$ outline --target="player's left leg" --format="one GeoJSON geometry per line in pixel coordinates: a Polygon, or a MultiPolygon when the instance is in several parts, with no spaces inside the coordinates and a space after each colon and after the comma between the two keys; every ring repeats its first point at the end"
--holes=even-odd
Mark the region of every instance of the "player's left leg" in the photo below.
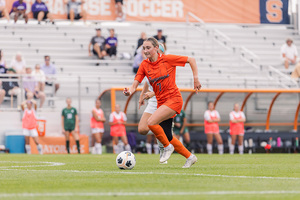
{"type": "Polygon", "coordinates": [[[30,142],[30,137],[29,136],[25,136],[25,146],[26,152],[27,154],[31,154],[31,148],[30,144],[29,140],[30,142]]]}
{"type": "Polygon", "coordinates": [[[103,132],[100,132],[93,134],[95,139],[95,146],[96,154],[102,154],[102,143],[101,145],[102,140],[103,132]]]}
{"type": "Polygon", "coordinates": [[[244,135],[242,134],[238,136],[238,146],[239,154],[243,154],[244,152],[244,148],[243,143],[244,135]]]}
{"type": "Polygon", "coordinates": [[[187,128],[185,128],[183,135],[183,139],[186,145],[186,147],[190,152],[190,135],[187,128]]]}
{"type": "Polygon", "coordinates": [[[30,130],[31,137],[32,137],[34,141],[37,146],[37,151],[38,149],[39,154],[43,154],[42,147],[39,143],[38,138],[38,134],[36,129],[31,129],[33,130],[30,130]]]}
{"type": "Polygon", "coordinates": [[[220,133],[215,133],[214,136],[215,137],[218,144],[218,152],[220,155],[223,154],[224,150],[223,141],[221,136],[220,133]]]}
{"type": "Polygon", "coordinates": [[[72,131],[72,134],[76,142],[78,153],[79,155],[80,153],[80,146],[79,135],[77,131],[72,131]]]}
{"type": "Polygon", "coordinates": [[[125,151],[131,151],[131,148],[128,142],[127,136],[125,135],[121,136],[120,138],[124,144],[125,148],[125,151]]]}
{"type": "Polygon", "coordinates": [[[70,132],[69,131],[65,131],[64,133],[66,140],[66,148],[69,155],[70,153],[70,132]]]}

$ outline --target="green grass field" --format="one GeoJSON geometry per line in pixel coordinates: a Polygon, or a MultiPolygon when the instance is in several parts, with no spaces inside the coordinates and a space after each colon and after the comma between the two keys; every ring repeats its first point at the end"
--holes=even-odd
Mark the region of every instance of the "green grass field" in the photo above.
{"type": "Polygon", "coordinates": [[[170,199],[174,200],[205,199],[300,199],[300,156],[296,154],[274,154],[230,155],[210,155],[198,154],[198,162],[189,169],[181,169],[186,160],[178,154],[173,154],[167,165],[159,164],[157,155],[136,154],[137,163],[133,170],[119,170],[115,163],[116,155],[109,154],[99,155],[18,155],[0,154],[0,199],[126,199],[134,200],[141,199],[170,199]]]}

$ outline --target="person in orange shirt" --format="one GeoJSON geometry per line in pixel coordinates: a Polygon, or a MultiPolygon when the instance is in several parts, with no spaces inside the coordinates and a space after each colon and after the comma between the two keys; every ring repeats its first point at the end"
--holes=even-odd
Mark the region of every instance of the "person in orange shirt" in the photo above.
{"type": "Polygon", "coordinates": [[[209,102],[208,105],[208,110],[205,111],[204,116],[204,125],[205,129],[204,131],[207,137],[207,152],[208,154],[212,154],[212,150],[213,136],[214,136],[218,144],[218,150],[219,154],[223,154],[224,149],[223,144],[222,138],[219,132],[219,127],[218,122],[220,121],[220,117],[219,112],[215,110],[214,104],[213,102],[209,102]]]}
{"type": "Polygon", "coordinates": [[[22,103],[21,107],[24,112],[23,111],[22,123],[23,133],[25,136],[25,146],[26,152],[27,154],[31,154],[30,137],[32,137],[37,146],[38,152],[41,154],[43,154],[42,150],[42,146],[39,143],[38,138],[38,134],[36,129],[37,121],[33,104],[33,102],[29,100],[24,103],[22,103]]]}
{"type": "Polygon", "coordinates": [[[197,157],[189,152],[178,139],[172,136],[172,125],[173,117],[180,112],[183,104],[182,96],[175,82],[176,66],[185,66],[186,63],[189,63],[193,72],[194,80],[194,88],[196,92],[202,87],[198,79],[198,71],[195,59],[187,56],[163,55],[158,53],[159,43],[155,38],[149,38],[144,41],[143,46],[144,53],[147,59],[142,62],[137,73],[134,81],[130,88],[124,88],[123,92],[125,96],[131,95],[142,81],[145,76],[147,77],[154,91],[158,105],[156,110],[147,121],[149,129],[154,133],[156,137],[164,146],[164,152],[160,159],[160,163],[167,161],[175,149],[180,154],[187,158],[187,160],[183,168],[189,168],[197,161],[197,157]],[[166,127],[165,130],[170,130],[165,132],[162,127],[166,127]]]}
{"type": "Polygon", "coordinates": [[[240,110],[239,105],[240,104],[236,103],[234,105],[234,110],[229,114],[230,118],[230,127],[231,143],[229,146],[229,150],[230,154],[234,154],[235,143],[236,141],[237,135],[238,137],[238,146],[239,154],[243,154],[244,149],[243,145],[244,131],[244,123],[246,120],[246,118],[243,112],[241,111],[240,110]]]}
{"type": "Polygon", "coordinates": [[[120,153],[123,150],[118,148],[119,136],[125,146],[125,151],[131,151],[131,148],[128,142],[125,125],[127,120],[126,114],[125,113],[120,111],[121,110],[120,105],[116,104],[115,107],[115,111],[110,114],[109,120],[109,124],[111,127],[110,134],[113,138],[113,149],[116,154],[120,153]]]}
{"type": "Polygon", "coordinates": [[[94,146],[96,154],[102,154],[102,147],[101,143],[104,132],[104,122],[106,121],[103,110],[99,107],[101,107],[101,102],[98,98],[95,102],[95,107],[92,111],[92,113],[90,122],[92,134],[92,137],[96,138],[95,139],[95,144],[94,146]]]}

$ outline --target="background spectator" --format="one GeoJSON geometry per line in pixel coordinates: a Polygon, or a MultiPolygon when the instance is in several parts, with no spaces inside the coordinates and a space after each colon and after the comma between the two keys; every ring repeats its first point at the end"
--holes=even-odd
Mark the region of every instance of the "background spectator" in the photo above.
{"type": "Polygon", "coordinates": [[[167,49],[166,46],[166,38],[167,37],[163,36],[162,31],[162,29],[158,29],[157,31],[157,35],[154,36],[155,40],[156,38],[158,42],[163,44],[165,48],[165,51],[167,49]]]}
{"type": "Polygon", "coordinates": [[[208,105],[208,110],[205,111],[204,116],[204,126],[205,128],[204,133],[206,134],[207,138],[207,152],[208,154],[212,154],[213,152],[213,147],[212,149],[213,141],[213,137],[215,137],[218,144],[218,150],[219,154],[223,154],[224,150],[223,141],[221,135],[220,136],[219,126],[218,122],[220,121],[220,117],[219,112],[215,110],[215,107],[213,102],[209,102],[208,105]]]}
{"type": "MultiPolygon", "coordinates": [[[[4,89],[0,89],[0,105],[1,105],[4,99],[5,95],[5,90],[4,89]]],[[[0,79],[0,87],[2,87],[2,82],[0,79]]]]}
{"type": "Polygon", "coordinates": [[[235,103],[234,106],[234,110],[229,114],[230,120],[230,130],[231,140],[231,144],[229,144],[229,153],[233,155],[234,151],[236,139],[238,136],[238,148],[239,154],[243,154],[244,148],[243,144],[244,132],[244,123],[246,120],[246,118],[242,110],[241,112],[240,109],[239,104],[235,103]]]}
{"type": "Polygon", "coordinates": [[[10,12],[10,13],[11,18],[13,18],[15,22],[16,23],[18,19],[23,19],[23,18],[25,19],[25,23],[29,22],[28,21],[28,15],[26,13],[26,3],[22,0],[18,0],[13,3],[12,8],[10,12]]]}
{"type": "Polygon", "coordinates": [[[110,29],[110,36],[106,39],[105,43],[107,44],[105,45],[107,54],[111,57],[112,56],[116,56],[117,52],[117,43],[118,41],[116,37],[115,38],[115,33],[114,29],[110,29]]]}
{"type": "Polygon", "coordinates": [[[98,28],[96,30],[96,36],[92,37],[92,38],[90,42],[88,47],[89,55],[90,56],[92,56],[91,52],[91,48],[92,46],[92,51],[94,55],[98,56],[99,59],[104,59],[102,58],[106,55],[105,46],[105,39],[102,35],[101,37],[101,30],[102,29],[98,28]]]}
{"type": "Polygon", "coordinates": [[[143,32],[142,31],[141,36],[138,40],[136,50],[134,54],[134,57],[137,53],[137,49],[138,51],[139,47],[143,45],[143,43],[147,38],[146,34],[147,33],[143,32]]]}
{"type": "Polygon", "coordinates": [[[17,74],[21,74],[25,73],[25,70],[26,64],[25,60],[20,52],[17,52],[17,54],[15,56],[12,60],[10,66],[12,68],[16,71],[17,74]]]}
{"type": "MultiPolygon", "coordinates": [[[[10,79],[3,82],[3,88],[5,91],[5,96],[10,97],[17,97],[17,104],[20,105],[21,103],[21,89],[19,88],[18,79],[17,77],[12,76],[8,76],[7,79],[10,79]]],[[[8,70],[7,68],[7,74],[11,75],[16,74],[16,72],[13,68],[9,68],[8,70]]]]}
{"type": "Polygon", "coordinates": [[[27,67],[26,70],[26,76],[23,77],[23,87],[26,93],[31,92],[33,93],[35,98],[40,99],[40,107],[42,107],[44,103],[45,99],[45,95],[44,92],[40,91],[38,85],[37,81],[35,79],[31,74],[32,73],[32,69],[29,67],[27,67]]]}
{"type": "Polygon", "coordinates": [[[81,5],[85,3],[85,1],[83,0],[80,2],[75,1],[77,0],[65,0],[64,3],[65,3],[67,7],[68,19],[70,19],[72,24],[73,24],[74,20],[80,20],[82,17],[84,21],[84,23],[86,23],[87,15],[86,11],[82,9],[81,9],[81,5]],[[79,11],[81,10],[81,12],[79,11]]]}
{"type": "MultiPolygon", "coordinates": [[[[45,63],[41,65],[41,69],[44,73],[46,77],[44,78],[46,78],[46,82],[45,84],[49,86],[52,86],[53,85],[53,81],[54,77],[52,77],[56,75],[56,67],[52,64],[51,64],[50,60],[50,56],[46,55],[45,57],[44,55],[45,63]]],[[[58,90],[60,86],[59,83],[55,83],[55,92],[57,92],[57,90],[58,90]]]]}
{"type": "Polygon", "coordinates": [[[116,10],[116,15],[117,15],[116,19],[117,21],[121,21],[125,20],[125,14],[124,16],[122,5],[123,7],[123,0],[115,0],[116,10]]]}
{"type": "Polygon", "coordinates": [[[109,125],[111,126],[110,135],[112,136],[113,140],[113,149],[115,154],[119,154],[119,153],[124,150],[118,148],[119,138],[121,139],[125,146],[125,151],[131,151],[131,148],[128,142],[125,125],[127,120],[127,117],[125,113],[121,111],[120,105],[116,104],[118,105],[115,105],[115,111],[110,114],[109,121],[109,125]]]}
{"type": "Polygon", "coordinates": [[[51,21],[53,25],[54,24],[52,15],[49,12],[47,7],[45,3],[40,0],[36,0],[34,4],[32,4],[31,10],[33,14],[33,17],[38,20],[38,24],[40,24],[42,20],[46,20],[48,18],[50,19],[50,23],[51,21]]]}
{"type": "Polygon", "coordinates": [[[143,52],[143,48],[141,45],[136,51],[137,54],[135,55],[133,63],[133,72],[136,73],[137,73],[138,70],[141,63],[145,58],[145,56],[143,52]]]}
{"type": "Polygon", "coordinates": [[[35,69],[36,70],[33,70],[31,74],[32,74],[32,75],[38,83],[38,87],[40,91],[44,91],[45,86],[45,82],[46,78],[45,79],[45,74],[41,69],[40,65],[38,64],[36,64],[35,69]]]}
{"type": "Polygon", "coordinates": [[[289,38],[286,41],[286,43],[282,45],[281,50],[281,54],[282,60],[286,69],[288,69],[289,65],[292,64],[296,64],[297,60],[298,52],[296,47],[293,43],[293,40],[289,38]]]}
{"type": "Polygon", "coordinates": [[[186,115],[184,111],[185,110],[181,110],[181,112],[174,117],[174,123],[173,132],[173,136],[177,138],[179,141],[180,137],[181,136],[182,136],[188,150],[190,150],[190,135],[187,127],[186,126],[187,122],[186,115]]]}
{"type": "Polygon", "coordinates": [[[3,17],[5,17],[7,20],[8,22],[10,20],[8,12],[6,8],[6,1],[4,0],[0,0],[0,18],[3,17]]]}
{"type": "Polygon", "coordinates": [[[0,74],[5,74],[7,69],[6,67],[6,63],[3,56],[3,52],[4,51],[0,50],[0,74]]]}

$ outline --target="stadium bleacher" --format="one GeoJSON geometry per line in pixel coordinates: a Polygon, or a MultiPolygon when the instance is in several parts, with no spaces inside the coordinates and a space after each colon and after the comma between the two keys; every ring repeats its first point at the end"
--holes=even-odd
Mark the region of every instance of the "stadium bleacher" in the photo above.
{"type": "MultiPolygon", "coordinates": [[[[65,104],[65,98],[69,96],[74,98],[73,100],[75,107],[80,107],[81,117],[81,130],[85,133],[89,133],[89,115],[93,105],[93,101],[103,90],[113,87],[122,87],[130,85],[134,77],[132,70],[132,59],[123,59],[122,54],[127,53],[133,55],[139,35],[143,30],[150,36],[155,35],[157,29],[162,28],[167,36],[167,54],[179,54],[196,57],[199,69],[199,77],[204,88],[294,88],[298,87],[296,82],[292,80],[285,74],[280,72],[279,53],[279,49],[286,37],[294,36],[294,32],[290,26],[281,25],[273,26],[279,32],[275,36],[269,26],[261,25],[254,26],[236,25],[209,24],[193,23],[167,23],[159,22],[155,23],[133,22],[118,23],[112,22],[102,22],[91,26],[76,25],[72,26],[63,24],[39,26],[32,24],[0,24],[0,30],[1,48],[4,52],[5,58],[8,64],[17,51],[21,51],[28,65],[33,67],[36,63],[43,63],[43,55],[49,55],[56,66],[58,73],[56,80],[62,86],[55,96],[53,90],[48,88],[45,108],[40,110],[40,115],[45,117],[59,115],[60,111],[65,104]],[[108,28],[115,28],[119,42],[117,59],[98,60],[94,58],[88,57],[88,45],[91,38],[95,33],[95,27],[101,27],[104,36],[108,36],[108,28]],[[267,66],[276,66],[279,70],[274,69],[267,66]]],[[[192,88],[192,82],[191,70],[177,67],[177,85],[182,88],[192,88]]],[[[51,123],[54,119],[50,117],[47,126],[47,134],[60,134],[59,128],[51,126],[60,123],[59,121],[51,123]]],[[[269,99],[260,98],[261,104],[269,104],[269,99]]],[[[294,105],[286,109],[287,115],[293,111],[294,105]]],[[[256,116],[257,110],[247,109],[251,112],[256,116]]],[[[5,110],[8,104],[4,104],[1,108],[5,110]]],[[[223,120],[228,120],[225,114],[223,120]]],[[[2,126],[0,132],[5,130],[2,126]]],[[[298,39],[294,37],[296,44],[298,39]]],[[[292,102],[297,99],[291,98],[292,102]]],[[[19,111],[14,113],[18,115],[19,111]]]]}

